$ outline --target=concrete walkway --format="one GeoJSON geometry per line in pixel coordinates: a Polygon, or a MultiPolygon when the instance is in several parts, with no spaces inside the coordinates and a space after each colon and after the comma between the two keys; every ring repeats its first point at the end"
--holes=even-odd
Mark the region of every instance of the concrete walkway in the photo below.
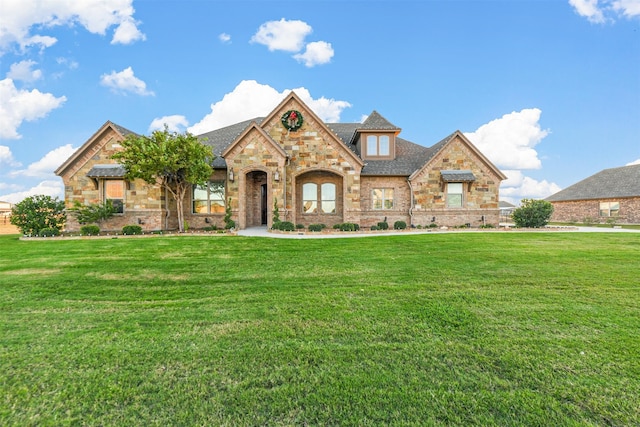
{"type": "Polygon", "coordinates": [[[259,227],[250,227],[237,232],[238,236],[257,237],[300,239],[343,238],[374,237],[396,235],[435,234],[450,233],[497,232],[573,232],[624,233],[640,233],[640,230],[616,228],[582,227],[555,227],[546,229],[524,230],[512,230],[506,231],[498,229],[467,229],[429,230],[425,229],[419,230],[415,229],[410,231],[393,231],[393,230],[369,233],[351,232],[312,233],[308,232],[293,232],[287,233],[269,232],[265,226],[259,227]]]}

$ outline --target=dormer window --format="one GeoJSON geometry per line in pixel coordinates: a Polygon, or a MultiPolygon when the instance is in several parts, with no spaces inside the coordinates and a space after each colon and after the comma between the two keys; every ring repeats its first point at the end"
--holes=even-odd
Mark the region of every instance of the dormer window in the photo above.
{"type": "Polygon", "coordinates": [[[388,135],[368,135],[366,141],[367,156],[385,156],[385,157],[390,155],[390,139],[388,135]]]}

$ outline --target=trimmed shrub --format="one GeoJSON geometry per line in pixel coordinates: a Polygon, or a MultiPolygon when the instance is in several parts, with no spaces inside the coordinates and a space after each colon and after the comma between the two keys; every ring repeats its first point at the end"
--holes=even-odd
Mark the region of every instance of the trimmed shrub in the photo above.
{"type": "Polygon", "coordinates": [[[92,224],[88,224],[90,225],[85,225],[80,228],[80,231],[81,235],[94,236],[99,235],[100,231],[100,229],[98,225],[92,224]]]}
{"type": "Polygon", "coordinates": [[[274,223],[272,228],[275,229],[283,231],[293,231],[295,230],[295,226],[292,222],[288,221],[279,221],[281,222],[274,223]]]}
{"type": "Polygon", "coordinates": [[[323,225],[325,224],[311,224],[308,226],[308,230],[311,232],[319,232],[323,230],[323,229],[327,227],[323,225]]]}
{"type": "Polygon", "coordinates": [[[142,234],[142,230],[141,226],[137,225],[125,225],[122,230],[122,233],[126,235],[137,235],[142,234]]]}
{"type": "Polygon", "coordinates": [[[403,230],[407,228],[407,225],[405,221],[401,221],[395,221],[394,225],[394,229],[397,230],[403,230]]]}
{"type": "Polygon", "coordinates": [[[342,231],[359,231],[359,228],[360,230],[359,224],[346,222],[345,223],[339,224],[339,229],[342,231]]]}
{"type": "Polygon", "coordinates": [[[428,227],[431,228],[436,228],[439,226],[435,223],[433,222],[429,224],[428,227]]]}
{"type": "Polygon", "coordinates": [[[385,221],[381,222],[378,222],[377,227],[381,230],[388,230],[389,228],[389,224],[385,221]]]}
{"type": "Polygon", "coordinates": [[[372,231],[375,231],[379,229],[377,225],[374,225],[370,227],[371,232],[372,231]]]}
{"type": "Polygon", "coordinates": [[[300,230],[305,228],[306,227],[302,224],[296,224],[296,229],[300,230]]]}
{"type": "Polygon", "coordinates": [[[58,236],[60,235],[60,231],[58,229],[54,228],[42,228],[38,233],[39,236],[46,237],[58,236]]]}

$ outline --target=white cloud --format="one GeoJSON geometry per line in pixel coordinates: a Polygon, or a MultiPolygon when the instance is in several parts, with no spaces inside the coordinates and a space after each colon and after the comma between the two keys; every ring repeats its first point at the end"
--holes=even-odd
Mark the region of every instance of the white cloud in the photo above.
{"type": "Polygon", "coordinates": [[[510,113],[479,127],[475,132],[465,134],[486,156],[500,168],[513,169],[537,169],[541,168],[541,162],[534,147],[548,134],[549,130],[542,130],[538,122],[541,114],[541,109],[533,108],[510,113]]]}
{"type": "Polygon", "coordinates": [[[260,84],[254,80],[246,80],[239,83],[233,91],[225,95],[222,100],[211,105],[211,113],[207,114],[202,120],[190,127],[188,131],[197,135],[246,120],[265,116],[281,102],[283,98],[293,90],[324,122],[338,122],[342,111],[352,105],[345,101],[339,101],[322,97],[314,100],[306,88],[286,89],[282,93],[267,85],[260,84]]]}
{"type": "Polygon", "coordinates": [[[219,40],[223,43],[231,43],[231,37],[229,34],[225,33],[221,33],[218,37],[219,40]]]}
{"type": "Polygon", "coordinates": [[[120,93],[125,94],[128,92],[143,96],[155,96],[154,92],[147,90],[145,82],[135,77],[135,76],[131,66],[119,72],[112,71],[110,74],[102,74],[100,83],[104,86],[108,87],[115,93],[120,93]]]}
{"type": "Polygon", "coordinates": [[[48,35],[30,33],[32,30],[42,32],[49,28],[56,26],[73,26],[79,24],[91,33],[104,35],[109,28],[115,27],[112,43],[121,43],[126,44],[139,40],[144,40],[144,36],[137,28],[138,23],[133,19],[134,9],[132,5],[133,0],[84,0],[80,1],[58,0],[2,0],[2,14],[0,14],[0,55],[14,44],[23,49],[30,46],[50,47],[58,40],[48,35]]]}
{"type": "Polygon", "coordinates": [[[509,178],[502,182],[500,189],[500,199],[505,200],[517,205],[523,198],[539,199],[543,199],[561,190],[561,187],[554,183],[546,180],[539,181],[524,175],[520,170],[503,170],[502,172],[509,178]]]}
{"type": "Polygon", "coordinates": [[[0,200],[14,204],[19,202],[28,197],[35,195],[47,195],[53,197],[57,197],[62,201],[64,197],[64,188],[61,180],[46,180],[27,190],[0,195],[0,200]]]}
{"type": "Polygon", "coordinates": [[[612,2],[612,6],[615,11],[620,14],[628,18],[631,18],[640,16],[640,0],[617,0],[612,2]]]}
{"type": "Polygon", "coordinates": [[[303,47],[305,37],[312,32],[312,27],[303,21],[295,20],[288,21],[283,18],[279,21],[270,21],[261,25],[256,33],[251,39],[251,42],[262,44],[268,47],[269,51],[281,50],[291,52],[299,52],[303,47]]]}
{"type": "Polygon", "coordinates": [[[22,137],[18,132],[18,127],[25,121],[33,121],[45,117],[53,110],[61,106],[66,100],[66,96],[56,97],[49,93],[43,93],[34,88],[32,91],[20,90],[16,88],[12,79],[8,78],[0,81],[0,138],[13,139],[18,139],[22,137]]]}
{"type": "Polygon", "coordinates": [[[71,144],[67,144],[57,148],[49,152],[41,159],[31,164],[25,169],[13,172],[9,175],[16,176],[39,177],[44,178],[53,176],[53,172],[77,150],[77,147],[73,148],[71,144]]]}
{"type": "Polygon", "coordinates": [[[312,42],[306,45],[306,49],[304,53],[294,55],[293,57],[300,62],[304,63],[308,67],[314,67],[312,66],[328,63],[334,55],[334,51],[330,43],[322,41],[312,42]]]}
{"type": "Polygon", "coordinates": [[[9,147],[0,145],[0,165],[7,165],[13,167],[19,167],[20,163],[15,160],[11,151],[9,147]]]}
{"type": "Polygon", "coordinates": [[[517,204],[524,198],[543,199],[555,193],[561,189],[557,184],[544,180],[539,181],[523,174],[522,170],[531,169],[539,169],[543,166],[534,147],[549,134],[549,130],[543,130],[540,125],[541,110],[533,108],[510,113],[481,126],[474,132],[465,134],[473,144],[495,164],[509,178],[501,183],[500,192],[500,199],[517,204]]]}
{"type": "Polygon", "coordinates": [[[33,66],[37,64],[35,61],[29,60],[25,60],[17,63],[12,64],[8,73],[7,72],[7,77],[15,81],[17,80],[25,82],[34,82],[42,77],[42,71],[32,69],[33,66]]]}
{"type": "Polygon", "coordinates": [[[578,14],[586,18],[593,23],[604,23],[609,21],[613,21],[618,17],[622,16],[629,19],[640,16],[640,0],[569,0],[569,4],[573,7],[578,14]]]}
{"type": "Polygon", "coordinates": [[[163,130],[166,124],[169,131],[181,133],[188,127],[189,123],[185,116],[179,115],[171,115],[154,119],[150,125],[148,130],[150,133],[156,130],[163,130]]]}
{"type": "Polygon", "coordinates": [[[625,166],[636,165],[640,164],[640,159],[638,159],[636,160],[625,165],[625,166]]]}

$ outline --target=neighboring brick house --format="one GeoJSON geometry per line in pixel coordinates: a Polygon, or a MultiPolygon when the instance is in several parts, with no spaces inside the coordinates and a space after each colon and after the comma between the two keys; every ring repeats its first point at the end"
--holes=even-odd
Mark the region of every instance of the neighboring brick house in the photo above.
{"type": "Polygon", "coordinates": [[[605,169],[545,199],[554,205],[554,210],[551,221],[558,222],[612,222],[624,224],[640,224],[640,165],[631,165],[617,168],[605,169]]]}
{"type": "MultiPolygon", "coordinates": [[[[324,123],[292,91],[268,116],[243,122],[199,135],[201,142],[212,146],[216,158],[213,163],[214,172],[208,185],[195,187],[186,204],[185,220],[192,229],[215,225],[222,228],[226,205],[229,201],[237,227],[271,226],[274,204],[278,206],[280,219],[307,226],[314,223],[332,225],[344,222],[358,223],[362,227],[371,227],[386,218],[389,224],[401,219],[411,225],[495,225],[499,223],[499,185],[506,177],[458,130],[431,147],[424,147],[398,137],[401,129],[390,123],[374,110],[363,123],[324,123]]],[[[75,201],[91,203],[112,199],[121,212],[101,226],[105,229],[116,230],[127,224],[141,224],[146,230],[177,229],[175,205],[170,196],[156,186],[150,186],[138,180],[126,182],[124,168],[111,159],[123,139],[132,132],[108,121],[55,172],[64,180],[66,205],[70,208],[75,201]]],[[[73,231],[79,227],[71,218],[66,228],[73,231]]]]}

